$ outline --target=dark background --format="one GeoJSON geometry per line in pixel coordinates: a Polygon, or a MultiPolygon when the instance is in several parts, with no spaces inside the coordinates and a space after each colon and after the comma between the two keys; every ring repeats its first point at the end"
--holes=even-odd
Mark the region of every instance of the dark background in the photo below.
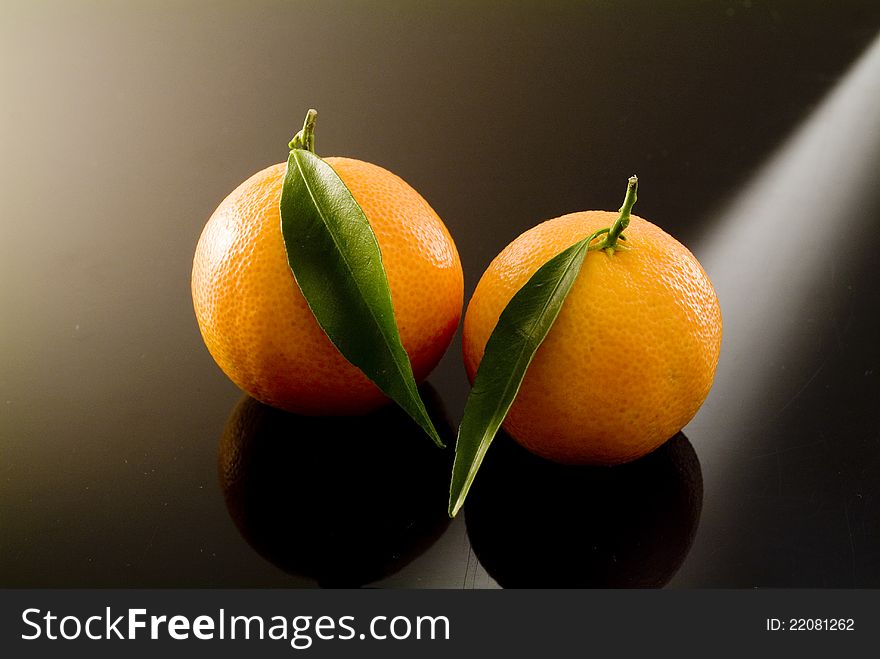
{"type": "MultiPolygon", "coordinates": [[[[0,178],[0,586],[253,586],[362,585],[469,588],[502,585],[668,585],[676,587],[880,587],[880,293],[878,289],[880,122],[880,11],[875,2],[648,2],[516,3],[294,2],[5,2],[0,10],[2,172],[0,178]],[[317,153],[370,160],[400,174],[432,204],[458,242],[469,294],[489,260],[516,235],[540,221],[574,210],[618,207],[629,174],[640,175],[638,212],[689,245],[716,284],[726,325],[715,388],[694,422],[656,454],[619,470],[564,470],[522,453],[503,435],[492,448],[465,513],[447,526],[442,514],[447,455],[436,453],[389,410],[371,419],[323,422],[290,418],[244,400],[216,367],[201,342],[188,291],[191,259],[202,226],[223,196],[256,170],[282,160],[308,106],[319,109],[317,153]],[[235,468],[218,480],[218,452],[231,445],[235,468]]],[[[468,394],[458,339],[430,379],[453,427],[468,394]]]]}

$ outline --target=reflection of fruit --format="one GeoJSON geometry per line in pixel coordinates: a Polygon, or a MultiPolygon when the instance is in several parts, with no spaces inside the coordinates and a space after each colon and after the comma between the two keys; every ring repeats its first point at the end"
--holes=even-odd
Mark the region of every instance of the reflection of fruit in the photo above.
{"type": "Polygon", "coordinates": [[[700,463],[689,441],[680,433],[652,454],[631,463],[610,467],[560,465],[532,456],[502,433],[488,453],[464,507],[467,531],[475,554],[488,573],[503,587],[657,587],[666,584],[680,567],[691,546],[699,522],[703,492],[700,463]]]}
{"type": "MultiPolygon", "coordinates": [[[[359,586],[393,574],[430,546],[447,526],[446,497],[451,450],[442,451],[418,438],[424,433],[400,408],[390,406],[363,416],[332,417],[298,416],[274,409],[246,396],[236,407],[227,422],[219,448],[219,477],[229,513],[244,538],[258,553],[288,573],[317,580],[322,586],[359,586]]],[[[419,390],[444,440],[453,433],[435,393],[426,385],[419,390]]]]}
{"type": "MultiPolygon", "coordinates": [[[[539,455],[565,463],[612,464],[632,460],[650,452],[681,429],[694,416],[711,387],[720,348],[722,323],[719,306],[711,283],[696,259],[685,247],[651,223],[634,216],[625,232],[627,250],[590,252],[554,324],[532,361],[503,427],[524,446],[539,455]]],[[[571,214],[542,223],[518,237],[495,258],[481,279],[467,309],[463,332],[464,359],[472,382],[487,342],[503,308],[539,267],[562,250],[595,231],[612,225],[618,214],[594,211],[571,214]]]]}
{"type": "MultiPolygon", "coordinates": [[[[290,270],[280,228],[279,199],[286,169],[283,163],[264,169],[245,181],[220,204],[203,230],[193,262],[192,291],[195,310],[204,341],[218,365],[238,386],[264,403],[303,414],[355,414],[373,409],[387,400],[378,388],[340,354],[317,324],[290,270]]],[[[399,177],[375,165],[347,158],[326,158],[365,212],[377,237],[389,283],[398,327],[417,382],[423,380],[443,355],[457,327],[463,300],[463,277],[457,250],[445,226],[425,200],[399,177]]]]}

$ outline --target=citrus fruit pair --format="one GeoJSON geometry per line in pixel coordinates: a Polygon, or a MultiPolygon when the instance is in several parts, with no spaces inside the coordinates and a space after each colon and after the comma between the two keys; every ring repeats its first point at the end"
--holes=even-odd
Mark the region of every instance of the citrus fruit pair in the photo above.
{"type": "MultiPolygon", "coordinates": [[[[712,285],[698,262],[686,248],[650,222],[634,216],[626,232],[626,250],[590,251],[559,315],[533,359],[504,423],[504,429],[531,452],[560,462],[610,464],[632,460],[653,450],[683,427],[702,405],[711,385],[720,349],[721,315],[712,285]]],[[[266,168],[245,181],[220,204],[204,228],[193,259],[192,290],[195,311],[204,341],[218,365],[237,386],[264,403],[302,415],[363,414],[389,400],[360,370],[346,360],[319,326],[290,269],[280,228],[279,201],[286,169],[283,163],[266,168]]],[[[417,383],[424,380],[446,351],[459,323],[463,301],[463,274],[457,249],[446,227],[426,201],[403,180],[379,166],[347,158],[325,158],[363,210],[375,234],[389,284],[396,322],[417,383]]],[[[614,222],[616,214],[593,210],[549,220],[522,234],[498,255],[482,277],[469,304],[463,328],[464,361],[472,382],[489,337],[509,300],[547,260],[589,234],[614,222]]]]}

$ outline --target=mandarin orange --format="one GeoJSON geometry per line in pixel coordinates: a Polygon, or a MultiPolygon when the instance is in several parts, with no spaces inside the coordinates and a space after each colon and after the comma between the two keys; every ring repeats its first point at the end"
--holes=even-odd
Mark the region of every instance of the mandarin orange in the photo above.
{"type": "MultiPolygon", "coordinates": [[[[633,216],[625,233],[627,249],[588,252],[579,274],[554,323],[532,360],[502,427],[524,447],[548,459],[571,464],[614,464],[632,460],[651,452],[687,424],[704,401],[711,387],[720,351],[723,322],[717,298],[707,274],[687,248],[649,221],[633,216]]],[[[468,376],[473,381],[487,341],[507,303],[541,265],[566,248],[596,231],[613,225],[618,213],[590,211],[570,214],[544,222],[520,235],[493,260],[478,284],[467,309],[463,329],[463,353],[468,376]]]]}
{"type": "MultiPolygon", "coordinates": [[[[285,162],[266,168],[247,179],[220,204],[203,230],[195,253],[192,275],[192,296],[199,327],[210,354],[226,375],[243,390],[266,404],[301,414],[327,415],[367,413],[388,401],[386,397],[360,370],[345,359],[318,325],[290,270],[280,227],[279,203],[286,166],[285,162]]],[[[463,301],[463,276],[458,252],[448,230],[429,204],[401,178],[376,165],[354,159],[330,157],[325,159],[344,182],[370,222],[380,248],[402,343],[410,358],[416,382],[423,381],[447,349],[459,323],[463,301]]]]}

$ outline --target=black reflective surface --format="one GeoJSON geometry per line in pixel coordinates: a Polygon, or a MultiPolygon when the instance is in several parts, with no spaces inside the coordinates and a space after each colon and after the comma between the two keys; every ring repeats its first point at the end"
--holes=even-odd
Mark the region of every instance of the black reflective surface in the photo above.
{"type": "MultiPolygon", "coordinates": [[[[672,587],[880,587],[880,263],[880,185],[880,6],[866,1],[809,6],[793,1],[565,3],[348,3],[90,3],[6,2],[0,10],[0,67],[4,82],[0,144],[0,586],[284,586],[493,587],[507,585],[660,585],[672,587]],[[516,235],[544,219],[584,208],[617,208],[627,175],[640,175],[638,212],[689,245],[716,285],[724,317],[724,344],[713,392],[682,438],[620,472],[569,480],[501,442],[490,450],[486,472],[465,514],[448,523],[434,512],[445,494],[440,465],[449,455],[430,456],[431,443],[398,450],[407,433],[390,420],[304,421],[243,402],[202,346],[189,298],[191,258],[201,227],[221,199],[250,173],[285,158],[287,142],[309,106],[319,109],[318,152],[375,161],[405,178],[431,202],[458,243],[469,294],[489,260],[516,235]],[[217,479],[220,439],[240,457],[233,481],[217,479]],[[549,485],[537,492],[515,482],[518,472],[549,485]],[[638,499],[654,486],[664,493],[642,508],[638,499]],[[684,464],[702,474],[702,507],[695,483],[684,464]],[[301,438],[283,446],[277,434],[301,438]],[[519,544],[505,553],[504,537],[519,544]]],[[[460,416],[468,389],[457,340],[430,379],[453,425],[460,416]]]]}
{"type": "Polygon", "coordinates": [[[227,422],[218,451],[220,485],[231,517],[246,541],[261,555],[291,575],[313,579],[325,587],[358,587],[393,574],[432,545],[448,525],[447,492],[454,436],[435,391],[423,386],[421,393],[447,447],[443,452],[424,440],[424,432],[400,408],[390,407],[359,417],[304,417],[273,409],[247,396],[238,403],[227,422]]]}
{"type": "Polygon", "coordinates": [[[559,465],[533,456],[503,433],[497,438],[466,503],[466,527],[474,553],[489,575],[504,587],[604,587],[661,587],[671,579],[687,555],[699,523],[703,492],[699,460],[685,436],[680,433],[644,459],[612,468],[559,465]]]}

